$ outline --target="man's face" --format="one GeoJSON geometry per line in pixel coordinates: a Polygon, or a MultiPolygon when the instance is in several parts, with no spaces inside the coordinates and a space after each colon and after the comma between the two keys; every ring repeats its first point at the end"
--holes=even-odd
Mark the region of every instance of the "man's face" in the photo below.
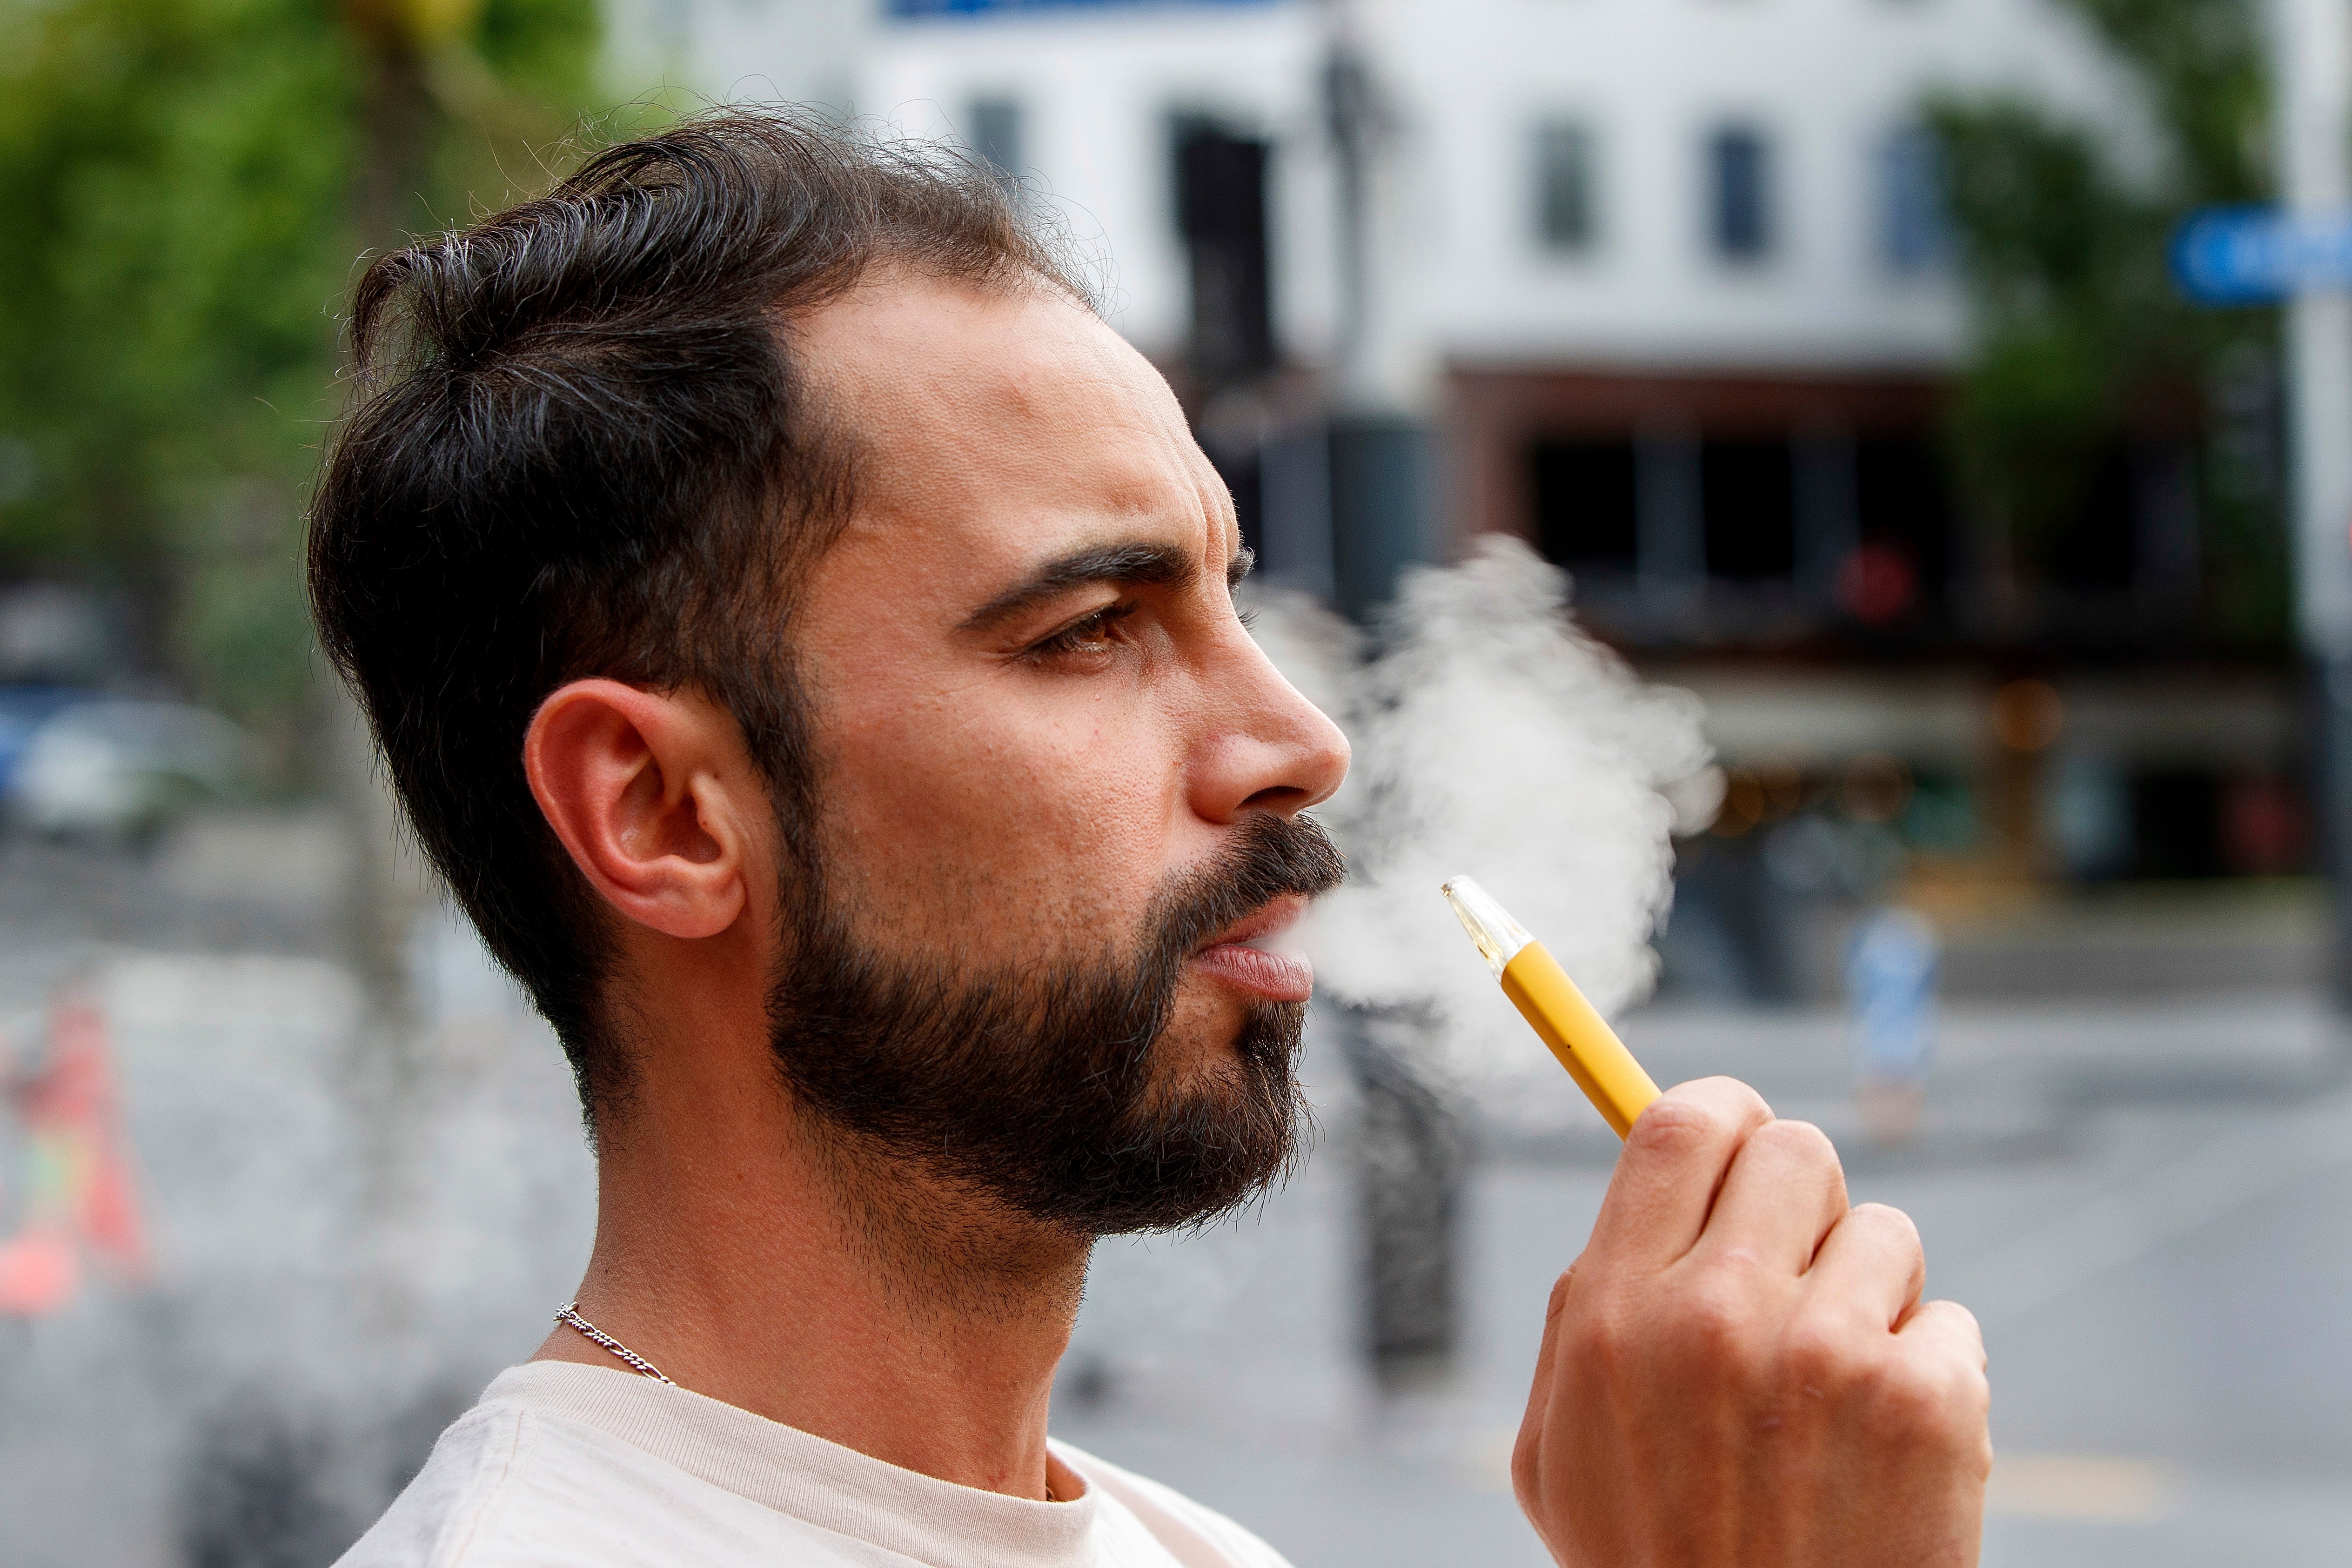
{"type": "MultiPolygon", "coordinates": [[[[833,943],[834,988],[894,1017],[896,1034],[969,1000],[967,976],[1003,1005],[961,1014],[962,1031],[1005,1035],[992,1047],[964,1038],[922,1041],[919,1050],[985,1068],[989,1051],[1028,1057],[1020,1091],[1114,1070],[1119,1042],[1072,1038],[1067,1026],[1150,1022],[1148,1079],[1131,1087],[1198,1133],[1268,1086],[1268,1058],[1279,1050],[1281,1095],[1310,974],[1280,936],[1307,901],[1332,870],[1292,818],[1335,790],[1347,766],[1345,739],[1276,673],[1236,616],[1230,586],[1243,562],[1228,491],[1196,446],[1163,379],[1097,318],[1056,297],[893,280],[871,285],[805,322],[799,350],[836,421],[859,433],[861,478],[855,518],[814,569],[795,616],[794,647],[818,762],[816,853],[829,931],[788,908],[803,948],[833,943]]],[[[803,1005],[781,993],[779,1051],[791,1055],[803,1005]]],[[[866,1038],[853,1052],[872,1058],[893,1047],[866,1038]]]]}

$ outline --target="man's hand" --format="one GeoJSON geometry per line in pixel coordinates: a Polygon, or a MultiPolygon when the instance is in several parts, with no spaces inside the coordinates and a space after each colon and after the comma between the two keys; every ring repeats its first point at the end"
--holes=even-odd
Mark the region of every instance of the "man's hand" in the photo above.
{"type": "Polygon", "coordinates": [[[1850,1209],[1841,1167],[1829,1140],[1811,1124],[1777,1121],[1751,1089],[1722,1078],[1681,1086],[1655,1101],[1632,1130],[1587,1250],[1553,1289],[1530,1400],[1513,1458],[1514,1489],[1537,1530],[1563,1568],[1974,1568],[1990,1458],[1984,1352],[1974,1317],[1953,1302],[1921,1302],[1925,1261],[1916,1229],[1903,1213],[1876,1204],[1850,1209]]]}

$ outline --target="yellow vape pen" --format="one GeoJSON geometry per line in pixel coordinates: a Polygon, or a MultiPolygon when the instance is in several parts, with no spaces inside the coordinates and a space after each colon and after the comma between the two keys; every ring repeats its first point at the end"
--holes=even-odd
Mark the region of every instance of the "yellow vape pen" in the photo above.
{"type": "Polygon", "coordinates": [[[1443,893],[1510,999],[1621,1139],[1660,1091],[1643,1068],[1551,955],[1471,878],[1454,877],[1443,885],[1443,893]]]}

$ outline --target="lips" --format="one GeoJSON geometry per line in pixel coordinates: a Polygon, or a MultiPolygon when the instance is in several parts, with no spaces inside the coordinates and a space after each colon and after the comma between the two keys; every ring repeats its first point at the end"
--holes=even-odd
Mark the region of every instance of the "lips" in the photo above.
{"type": "Polygon", "coordinates": [[[1307,909],[1307,900],[1298,895],[1286,895],[1271,901],[1257,912],[1222,931],[1190,958],[1191,966],[1211,977],[1266,1000],[1280,1002],[1304,1002],[1312,995],[1313,967],[1291,934],[1307,909]]]}

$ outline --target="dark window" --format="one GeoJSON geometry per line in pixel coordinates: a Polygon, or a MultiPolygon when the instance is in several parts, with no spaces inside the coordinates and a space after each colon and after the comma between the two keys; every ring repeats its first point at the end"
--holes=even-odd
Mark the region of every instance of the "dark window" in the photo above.
{"type": "Polygon", "coordinates": [[[2131,784],[2131,816],[2135,838],[2134,872],[2139,877],[2156,879],[2203,878],[2218,875],[2223,870],[2220,780],[2207,772],[2185,770],[2157,770],[2137,774],[2131,784]]]}
{"type": "Polygon", "coordinates": [[[1263,373],[1273,364],[1266,214],[1267,143],[1235,135],[1212,122],[1184,117],[1176,122],[1174,139],[1177,229],[1188,250],[1193,300],[1190,355],[1193,373],[1209,388],[1228,385],[1263,373]]]}
{"type": "Polygon", "coordinates": [[[1538,443],[1530,452],[1537,547],[1547,559],[1572,570],[1633,573],[1637,563],[1636,453],[1631,440],[1600,441],[1553,440],[1538,443]]]}
{"type": "Polygon", "coordinates": [[[2071,595],[2101,596],[2119,594],[2132,587],[2136,569],[2134,487],[2128,451],[2119,445],[2099,460],[2074,510],[2051,536],[2045,563],[2051,585],[2071,595]]]}
{"type": "Polygon", "coordinates": [[[1933,134],[1923,127],[1906,126],[1889,133],[1878,151],[1879,239],[1882,260],[1897,274],[1916,274],[1937,267],[1947,256],[1948,236],[1943,212],[1937,147],[1933,134]]]}
{"type": "Polygon", "coordinates": [[[1860,543],[1891,552],[1910,571],[1916,586],[1915,604],[1923,606],[1941,602],[1950,558],[1951,520],[1948,483],[1939,452],[1931,438],[1874,436],[1856,442],[1855,500],[1860,543]]]}
{"type": "Polygon", "coordinates": [[[1017,180],[1024,169],[1024,150],[1023,145],[1024,116],[1021,105],[1010,98],[992,97],[973,100],[968,116],[972,151],[996,169],[1007,181],[1017,180]]]}
{"type": "Polygon", "coordinates": [[[1538,235],[1547,249],[1573,253],[1590,248],[1598,238],[1596,141],[1589,126],[1572,122],[1553,122],[1538,127],[1536,142],[1538,235]]]}
{"type": "Polygon", "coordinates": [[[1769,142],[1760,132],[1748,127],[1727,127],[1713,133],[1708,143],[1710,237],[1717,254],[1730,260],[1751,261],[1765,258],[1774,245],[1769,142]]]}
{"type": "Polygon", "coordinates": [[[1711,577],[1747,581],[1788,577],[1793,572],[1795,554],[1792,452],[1788,440],[1705,440],[1700,452],[1706,568],[1711,577]]]}

